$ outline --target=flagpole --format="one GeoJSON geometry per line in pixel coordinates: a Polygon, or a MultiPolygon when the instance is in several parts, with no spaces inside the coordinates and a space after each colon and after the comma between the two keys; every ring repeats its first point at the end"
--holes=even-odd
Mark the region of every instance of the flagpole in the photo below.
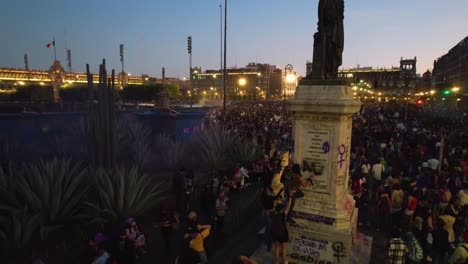
{"type": "Polygon", "coordinates": [[[55,39],[55,35],[53,38],[53,42],[52,45],[53,43],[54,53],[54,61],[56,61],[56,52],[55,39]]]}

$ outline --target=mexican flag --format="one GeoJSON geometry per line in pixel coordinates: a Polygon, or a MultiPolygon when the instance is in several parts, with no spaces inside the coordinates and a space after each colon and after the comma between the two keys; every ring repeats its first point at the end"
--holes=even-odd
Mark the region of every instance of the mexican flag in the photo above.
{"type": "Polygon", "coordinates": [[[53,46],[55,46],[55,40],[51,42],[46,44],[46,47],[49,48],[53,46]]]}

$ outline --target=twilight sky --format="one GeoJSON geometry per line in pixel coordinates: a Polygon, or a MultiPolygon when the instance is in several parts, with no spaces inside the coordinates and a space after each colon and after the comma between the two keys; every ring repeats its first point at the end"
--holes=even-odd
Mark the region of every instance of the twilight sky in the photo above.
{"type": "MultiPolygon", "coordinates": [[[[30,69],[48,69],[53,59],[53,51],[45,47],[55,34],[58,58],[65,67],[65,35],[72,52],[73,71],[84,72],[86,63],[90,63],[92,71],[96,72],[101,59],[106,58],[109,66],[120,71],[119,44],[125,44],[126,71],[136,76],[145,73],[160,77],[161,67],[166,67],[166,76],[183,78],[188,75],[188,60],[186,38],[191,34],[193,38],[193,65],[208,69],[219,69],[220,59],[220,25],[219,0],[61,0],[14,0],[2,2],[0,20],[0,67],[24,68],[23,54],[28,52],[30,69]]],[[[364,66],[383,67],[398,66],[400,57],[410,58],[418,56],[418,73],[432,68],[433,60],[442,55],[468,35],[468,0],[346,0],[344,67],[364,66]]],[[[245,65],[249,62],[269,63],[283,67],[290,62],[301,75],[305,74],[305,63],[312,58],[313,35],[316,30],[318,0],[228,0],[228,67],[245,65]]]]}

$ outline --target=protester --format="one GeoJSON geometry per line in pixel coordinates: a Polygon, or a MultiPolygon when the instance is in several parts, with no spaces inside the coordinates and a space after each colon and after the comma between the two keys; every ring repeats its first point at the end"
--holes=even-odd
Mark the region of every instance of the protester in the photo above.
{"type": "Polygon", "coordinates": [[[136,219],[129,217],[126,221],[125,233],[126,239],[127,239],[132,242],[135,249],[137,253],[137,258],[140,254],[141,255],[146,253],[145,241],[145,237],[140,231],[135,220],[136,219]]]}
{"type": "Polygon", "coordinates": [[[204,244],[204,240],[209,236],[211,228],[211,226],[207,225],[209,226],[204,226],[200,228],[202,229],[194,228],[193,226],[188,228],[185,238],[189,238],[189,247],[195,251],[199,254],[200,262],[201,263],[203,264],[208,262],[208,260],[205,249],[204,244]]]}
{"type": "Polygon", "coordinates": [[[108,238],[104,235],[105,234],[99,233],[94,236],[93,240],[91,240],[89,244],[94,251],[95,253],[94,257],[92,262],[88,263],[95,264],[106,264],[109,258],[110,258],[110,254],[107,252],[108,248],[108,238]]]}
{"type": "Polygon", "coordinates": [[[450,264],[463,264],[468,263],[468,231],[466,231],[463,235],[463,242],[458,245],[455,249],[448,262],[450,264]]]}
{"type": "Polygon", "coordinates": [[[432,262],[436,264],[442,264],[447,263],[449,251],[451,246],[450,245],[450,236],[445,226],[447,225],[443,218],[439,218],[437,223],[437,227],[432,233],[433,238],[432,255],[432,262]]]}
{"type": "Polygon", "coordinates": [[[296,163],[292,166],[291,171],[291,178],[288,183],[288,188],[286,192],[286,194],[292,195],[291,196],[292,202],[287,214],[286,213],[288,222],[293,223],[295,223],[295,221],[292,217],[294,207],[295,203],[295,200],[304,196],[304,193],[298,188],[305,188],[309,187],[313,185],[313,176],[308,177],[306,180],[303,179],[300,165],[296,163]]]}
{"type": "Polygon", "coordinates": [[[404,264],[406,263],[406,259],[408,252],[409,252],[408,247],[405,242],[401,237],[400,232],[397,228],[393,228],[391,235],[391,238],[387,246],[386,245],[385,256],[386,264],[404,264]]]}
{"type": "Polygon", "coordinates": [[[287,200],[286,205],[282,204],[277,204],[274,211],[271,213],[272,223],[271,231],[272,233],[272,239],[274,243],[274,250],[275,264],[280,264],[280,252],[281,252],[283,263],[287,263],[287,244],[289,241],[289,234],[287,229],[286,220],[286,216],[290,209],[292,200],[292,196],[296,190],[290,190],[290,194],[287,200]]]}
{"type": "Polygon", "coordinates": [[[218,197],[216,201],[216,207],[217,227],[216,227],[218,232],[219,231],[221,232],[223,227],[225,215],[228,208],[227,203],[229,199],[225,196],[225,192],[224,191],[220,191],[218,197]]]}
{"type": "Polygon", "coordinates": [[[273,193],[273,189],[270,187],[264,187],[262,193],[261,199],[263,210],[263,218],[265,227],[264,234],[264,241],[266,245],[268,251],[271,251],[272,247],[271,228],[271,219],[270,215],[274,210],[274,203],[281,195],[283,191],[283,189],[280,190],[276,195],[273,193]]]}

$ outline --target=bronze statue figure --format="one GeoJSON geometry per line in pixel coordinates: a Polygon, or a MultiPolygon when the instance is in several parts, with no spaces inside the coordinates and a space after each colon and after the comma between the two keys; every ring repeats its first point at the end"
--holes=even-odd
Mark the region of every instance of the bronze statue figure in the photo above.
{"type": "Polygon", "coordinates": [[[307,79],[318,80],[337,80],[338,70],[342,63],[342,56],[344,45],[344,28],[343,24],[344,16],[344,0],[319,0],[319,12],[318,31],[314,35],[314,49],[312,70],[307,77],[307,79]]]}

